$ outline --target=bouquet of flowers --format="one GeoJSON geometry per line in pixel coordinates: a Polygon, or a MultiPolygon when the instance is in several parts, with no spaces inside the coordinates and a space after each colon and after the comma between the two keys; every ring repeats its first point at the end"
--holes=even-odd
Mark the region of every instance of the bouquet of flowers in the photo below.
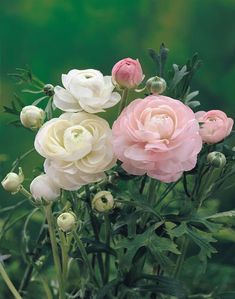
{"type": "Polygon", "coordinates": [[[201,103],[195,99],[199,92],[191,90],[190,84],[201,63],[196,54],[183,66],[175,64],[169,71],[164,71],[169,50],[162,44],[159,51],[148,50],[157,70],[153,77],[144,76],[140,61],[129,58],[123,59],[113,66],[111,76],[104,76],[100,71],[92,69],[79,70],[75,68],[62,76],[62,86],[43,83],[27,69],[18,69],[14,76],[24,85],[29,85],[22,91],[42,95],[27,107],[19,100],[10,107],[5,107],[6,112],[17,115],[12,124],[35,131],[34,147],[19,157],[12,165],[12,169],[2,181],[2,187],[13,194],[20,193],[31,203],[31,212],[25,217],[23,240],[25,247],[25,272],[19,287],[13,285],[4,266],[4,255],[0,262],[1,275],[16,299],[31,298],[27,288],[33,279],[40,281],[44,290],[44,298],[124,298],[198,298],[180,278],[183,269],[192,256],[190,248],[195,248],[192,254],[196,257],[201,271],[205,271],[207,260],[216,251],[212,243],[216,241],[214,236],[226,222],[220,220],[235,216],[235,211],[216,212],[206,209],[207,203],[235,172],[235,148],[229,145],[228,138],[232,131],[233,121],[221,110],[195,111],[201,103]],[[20,163],[34,151],[45,159],[43,166],[28,186],[20,163]],[[33,215],[40,214],[40,229],[36,229],[38,236],[36,241],[30,240],[35,232],[29,229],[33,215]],[[105,120],[107,108],[118,107],[115,111],[116,119],[111,125],[105,120]],[[54,272],[48,272],[53,266],[54,272]]]}

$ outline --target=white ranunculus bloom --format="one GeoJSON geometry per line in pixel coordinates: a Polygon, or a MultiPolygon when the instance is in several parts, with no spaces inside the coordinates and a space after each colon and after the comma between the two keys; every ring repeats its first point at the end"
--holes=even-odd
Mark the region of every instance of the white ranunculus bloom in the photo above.
{"type": "Polygon", "coordinates": [[[116,160],[114,157],[111,140],[112,138],[111,130],[107,121],[95,115],[82,112],[76,113],[64,113],[58,118],[52,119],[44,124],[36,136],[35,143],[35,147],[39,154],[46,158],[44,166],[45,171],[53,180],[55,184],[64,189],[69,190],[75,190],[86,184],[98,181],[105,177],[104,171],[108,170],[115,164],[116,160]]]}
{"type": "Polygon", "coordinates": [[[120,101],[121,97],[119,93],[113,91],[115,87],[112,83],[111,76],[104,76],[100,71],[92,69],[80,70],[75,69],[70,71],[67,75],[65,74],[62,75],[62,81],[64,88],[57,86],[53,89],[55,93],[53,98],[55,106],[63,111],[70,112],[76,112],[84,110],[89,113],[95,113],[105,111],[104,109],[109,108],[115,105],[120,101]]]}
{"type": "Polygon", "coordinates": [[[51,178],[51,177],[46,174],[43,174],[38,176],[31,182],[30,186],[30,190],[33,197],[36,201],[40,201],[43,199],[48,202],[50,202],[56,200],[60,195],[60,188],[56,185],[55,184],[51,178]]]}
{"type": "Polygon", "coordinates": [[[30,106],[25,106],[22,110],[20,114],[20,120],[24,127],[32,129],[37,129],[41,127],[44,121],[45,117],[45,112],[41,109],[33,105],[28,105],[30,106]]]}

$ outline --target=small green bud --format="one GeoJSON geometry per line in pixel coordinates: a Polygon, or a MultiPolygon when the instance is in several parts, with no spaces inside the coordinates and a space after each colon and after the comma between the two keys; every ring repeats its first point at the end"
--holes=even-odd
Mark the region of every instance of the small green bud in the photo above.
{"type": "Polygon", "coordinates": [[[72,231],[75,227],[76,223],[76,215],[74,213],[70,212],[64,212],[66,213],[62,213],[57,219],[57,224],[60,229],[64,232],[68,232],[72,231]]]}
{"type": "Polygon", "coordinates": [[[97,193],[92,200],[92,208],[94,209],[98,212],[107,212],[114,208],[114,199],[111,193],[112,192],[106,191],[101,191],[97,193]]]}
{"type": "Polygon", "coordinates": [[[116,185],[119,180],[119,176],[118,172],[113,172],[112,174],[108,176],[108,182],[111,184],[116,185]]]}
{"type": "Polygon", "coordinates": [[[225,166],[226,162],[226,158],[224,154],[223,153],[214,151],[214,152],[209,153],[207,156],[207,161],[212,167],[217,168],[223,168],[225,166]]]}
{"type": "Polygon", "coordinates": [[[147,89],[153,94],[161,94],[165,91],[167,84],[166,86],[166,82],[163,78],[156,76],[155,77],[151,77],[151,78],[147,80],[146,85],[147,89]]]}
{"type": "Polygon", "coordinates": [[[46,84],[43,89],[44,93],[48,96],[53,96],[54,94],[54,86],[51,84],[46,84]]]}
{"type": "Polygon", "coordinates": [[[10,192],[13,194],[17,193],[20,189],[21,185],[24,180],[24,176],[21,168],[19,168],[19,173],[17,174],[13,172],[8,173],[1,183],[3,187],[6,191],[10,192]]]}

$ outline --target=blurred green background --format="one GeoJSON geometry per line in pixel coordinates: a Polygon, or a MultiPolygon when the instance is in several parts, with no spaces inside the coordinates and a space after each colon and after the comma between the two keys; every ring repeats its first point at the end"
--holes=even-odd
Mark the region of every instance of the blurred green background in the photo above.
{"type": "MultiPolygon", "coordinates": [[[[173,63],[182,64],[197,51],[204,64],[194,80],[192,88],[200,91],[198,98],[201,102],[203,110],[210,109],[222,109],[231,117],[235,118],[235,37],[235,0],[229,0],[89,0],[43,0],[39,1],[27,0],[2,1],[1,20],[1,80],[0,113],[0,180],[7,173],[13,160],[32,147],[34,134],[22,128],[16,128],[7,124],[13,118],[3,113],[3,104],[8,106],[13,97],[14,91],[18,93],[25,104],[31,104],[35,97],[19,93],[19,89],[7,74],[13,72],[16,67],[23,67],[28,64],[33,71],[44,83],[60,84],[60,75],[72,69],[94,68],[101,70],[105,74],[109,74],[115,62],[125,57],[139,58],[144,70],[146,77],[152,76],[154,72],[154,67],[146,52],[148,48],[158,49],[162,41],[170,49],[168,67],[169,69],[173,63]]],[[[206,287],[219,282],[224,284],[231,283],[231,276],[235,276],[234,266],[235,238],[233,234],[227,235],[221,235],[220,253],[214,256],[208,271],[210,277],[206,287]],[[228,253],[227,259],[224,253],[228,253]]],[[[219,209],[224,210],[234,208],[234,189],[221,194],[222,202],[219,209]]],[[[0,244],[0,252],[6,250],[11,245],[17,247],[20,237],[9,234],[0,244]]],[[[36,162],[42,161],[33,153],[28,160],[22,164],[26,175],[32,177],[32,170],[36,162]]],[[[0,208],[11,204],[21,196],[11,197],[0,188],[0,208]]],[[[18,282],[18,278],[14,276],[14,271],[19,265],[19,260],[15,256],[9,265],[14,281],[18,282]]],[[[0,230],[2,220],[6,215],[0,214],[0,230]]],[[[205,279],[201,277],[202,281],[206,285],[205,279]]],[[[20,233],[20,222],[17,229],[20,233]]]]}

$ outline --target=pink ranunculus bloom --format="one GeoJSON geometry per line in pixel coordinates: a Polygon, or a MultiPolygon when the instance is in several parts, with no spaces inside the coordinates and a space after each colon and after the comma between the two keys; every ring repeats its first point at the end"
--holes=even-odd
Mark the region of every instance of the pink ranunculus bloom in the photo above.
{"type": "Polygon", "coordinates": [[[119,85],[119,87],[124,88],[132,89],[137,87],[142,81],[144,77],[142,69],[138,59],[136,60],[129,58],[125,58],[115,64],[112,70],[112,78],[113,82],[119,85]]]}
{"type": "Polygon", "coordinates": [[[145,97],[145,99],[136,99],[127,107],[123,111],[113,125],[113,146],[114,152],[118,159],[123,162],[122,166],[128,173],[136,175],[142,175],[146,173],[149,176],[164,182],[173,182],[179,179],[184,171],[189,171],[195,167],[197,160],[197,156],[201,149],[202,145],[202,140],[199,134],[199,125],[192,110],[181,102],[165,96],[157,95],[145,97]]]}
{"type": "Polygon", "coordinates": [[[198,111],[200,112],[195,113],[196,118],[199,122],[201,126],[199,131],[203,141],[204,142],[209,144],[213,144],[219,142],[229,135],[231,132],[233,125],[234,122],[232,118],[228,118],[226,114],[222,111],[218,110],[212,110],[207,112],[203,111],[198,111]]]}

